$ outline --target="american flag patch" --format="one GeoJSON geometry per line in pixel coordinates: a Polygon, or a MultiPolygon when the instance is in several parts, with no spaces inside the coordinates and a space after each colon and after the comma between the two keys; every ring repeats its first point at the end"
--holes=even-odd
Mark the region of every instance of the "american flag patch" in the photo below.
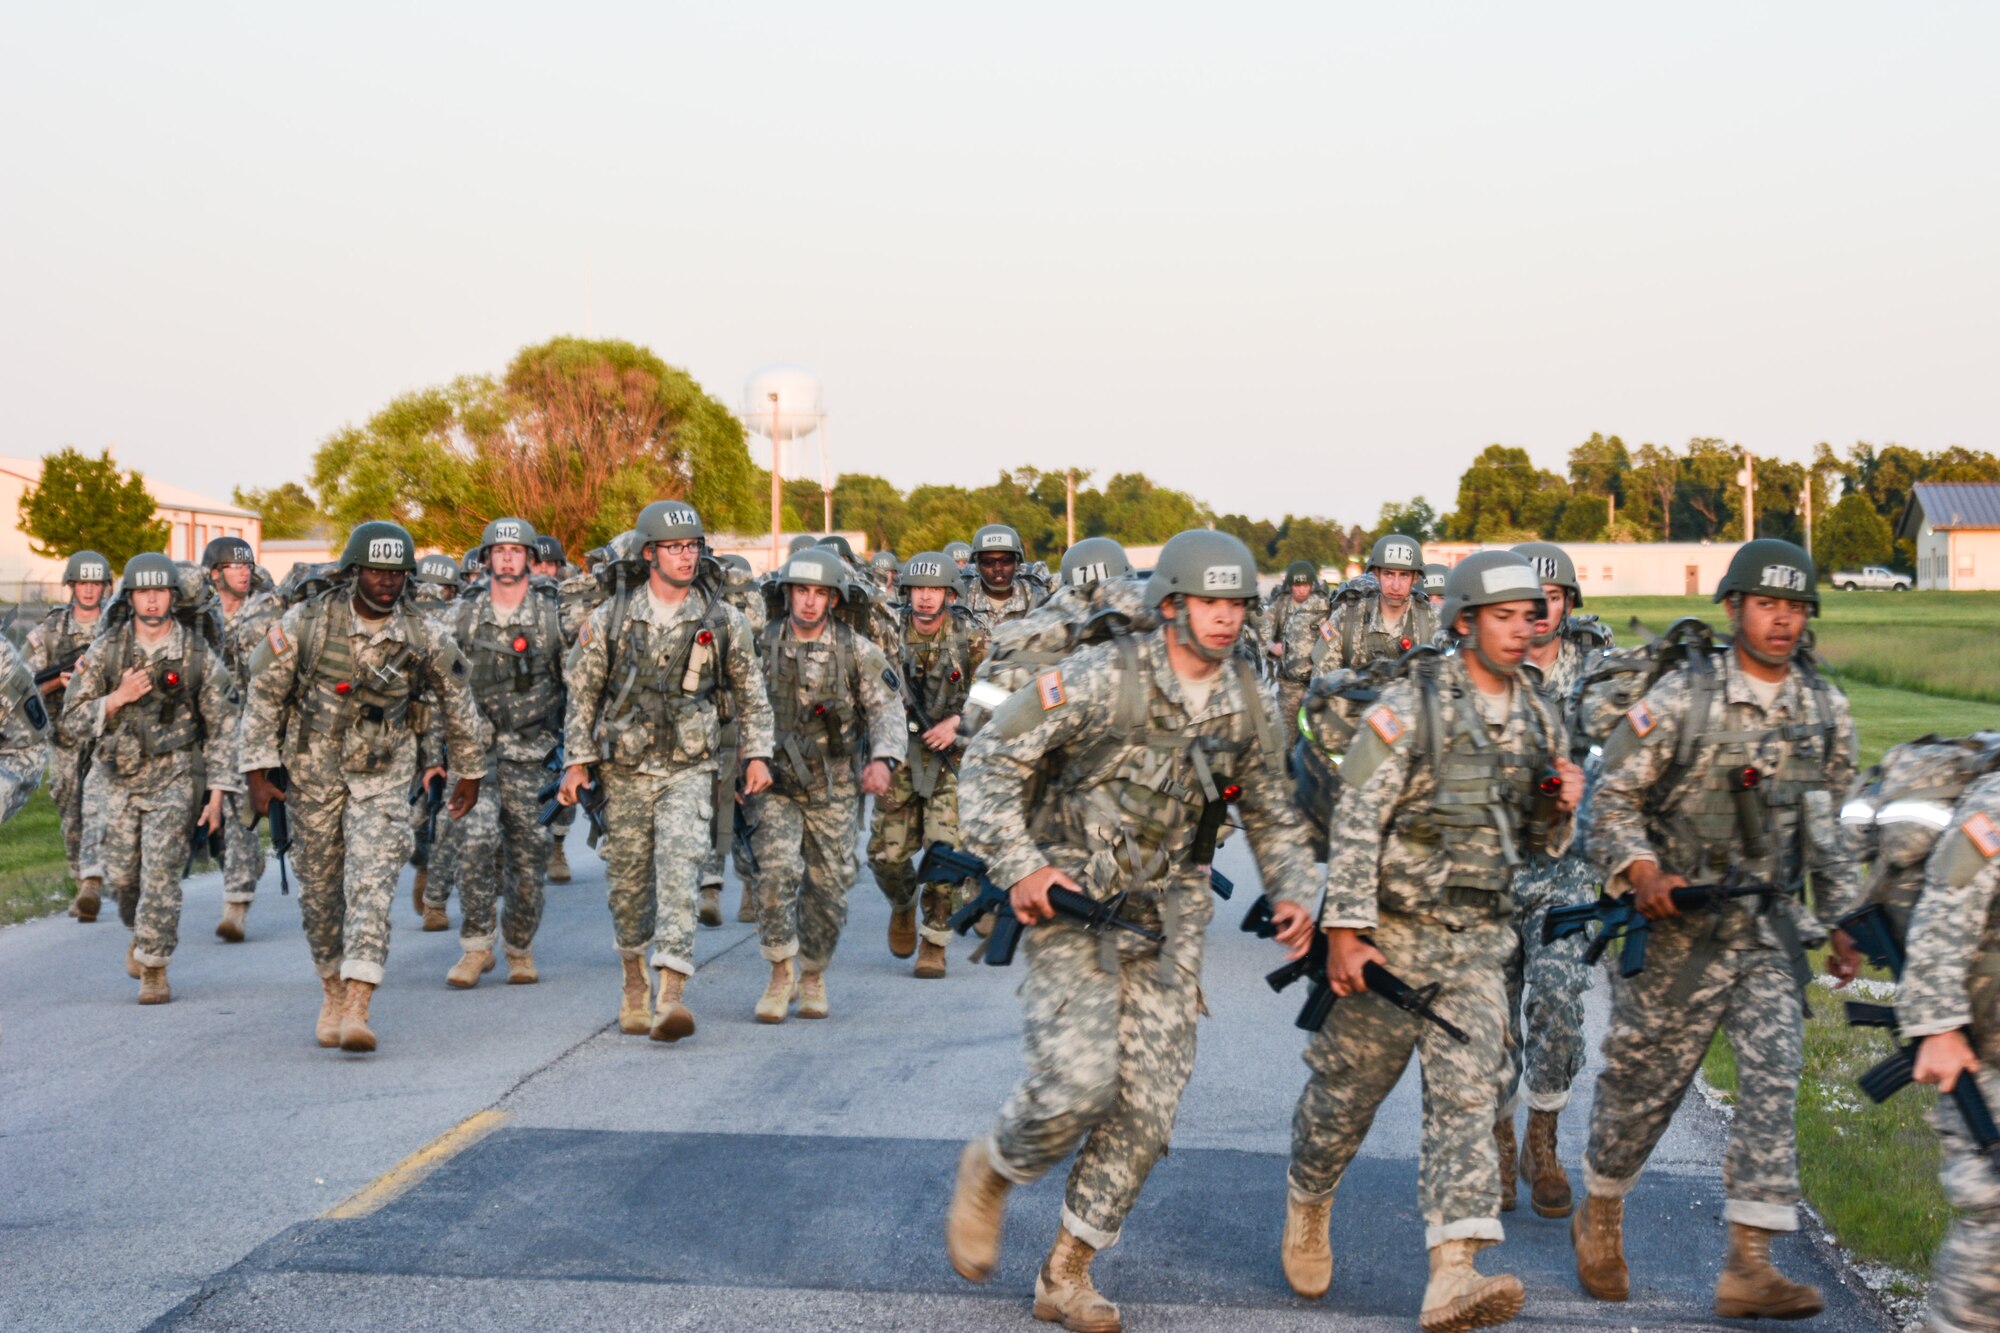
{"type": "Polygon", "coordinates": [[[289,650],[290,644],[281,627],[274,624],[268,632],[267,638],[270,646],[275,654],[282,655],[289,650]]]}
{"type": "Polygon", "coordinates": [[[1986,813],[1980,811],[1961,824],[1962,831],[1978,852],[1989,860],[2000,854],[2000,829],[1986,813]]]}
{"type": "Polygon", "coordinates": [[[1384,707],[1378,707],[1369,713],[1366,720],[1371,728],[1385,745],[1393,745],[1404,732],[1404,726],[1392,711],[1384,707]]]}
{"type": "Polygon", "coordinates": [[[1060,672],[1056,669],[1038,674],[1036,678],[1036,689],[1041,706],[1044,711],[1051,710],[1060,706],[1067,701],[1060,672]]]}
{"type": "Polygon", "coordinates": [[[1330,618],[1323,622],[1319,631],[1322,638],[1330,642],[1335,638],[1335,631],[1333,622],[1330,618]]]}
{"type": "Polygon", "coordinates": [[[1643,740],[1658,724],[1646,704],[1642,701],[1629,710],[1625,718],[1636,736],[1643,740]]]}

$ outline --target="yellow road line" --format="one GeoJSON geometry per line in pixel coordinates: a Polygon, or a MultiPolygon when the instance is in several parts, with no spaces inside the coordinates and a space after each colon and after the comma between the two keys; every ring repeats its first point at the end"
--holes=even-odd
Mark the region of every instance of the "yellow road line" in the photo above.
{"type": "Polygon", "coordinates": [[[475,1114],[407,1157],[363,1188],[322,1215],[328,1220],[347,1220],[367,1216],[398,1197],[438,1167],[500,1126],[510,1116],[506,1111],[486,1110],[475,1114]]]}

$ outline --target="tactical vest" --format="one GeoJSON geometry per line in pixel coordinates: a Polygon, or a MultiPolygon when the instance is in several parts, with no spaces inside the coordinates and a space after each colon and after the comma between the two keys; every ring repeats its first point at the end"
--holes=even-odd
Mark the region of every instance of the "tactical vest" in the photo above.
{"type": "MultiPolygon", "coordinates": [[[[339,603],[352,595],[349,587],[341,583],[320,593],[305,604],[299,624],[301,667],[293,690],[296,713],[302,728],[301,747],[311,744],[311,733],[348,741],[350,732],[379,742],[401,728],[422,733],[428,720],[418,705],[422,647],[426,641],[423,622],[413,607],[399,600],[391,613],[404,635],[389,660],[372,670],[358,668],[351,636],[358,627],[354,610],[339,603]],[[346,624],[336,630],[336,619],[345,617],[346,624]]],[[[374,746],[386,762],[386,745],[374,746]]]]}
{"type": "MultiPolygon", "coordinates": [[[[153,674],[153,688],[145,697],[121,707],[108,724],[106,743],[99,743],[99,756],[108,755],[115,771],[125,776],[135,772],[144,760],[203,743],[208,736],[200,705],[208,653],[199,633],[182,624],[183,652],[178,656],[164,656],[143,662],[153,674]]],[[[115,628],[102,656],[101,669],[114,689],[130,666],[143,663],[130,621],[115,628]]]]}
{"type": "MultiPolygon", "coordinates": [[[[43,621],[44,640],[49,650],[49,665],[54,666],[66,660],[79,660],[101,626],[104,609],[100,603],[99,620],[89,626],[75,625],[75,632],[71,632],[72,619],[67,605],[53,607],[43,621]]],[[[61,716],[66,690],[58,689],[44,696],[46,709],[51,721],[61,716]]]]}
{"type": "Polygon", "coordinates": [[[1841,821],[1851,854],[1870,869],[1864,888],[1864,901],[1884,906],[1900,932],[1904,933],[1924,885],[1934,848],[1957,821],[1956,808],[1964,791],[1990,773],[2000,772],[2000,732],[1987,731],[1952,740],[1929,735],[1891,747],[1877,764],[1857,777],[1841,810],[1841,821]]]}
{"type": "Polygon", "coordinates": [[[947,606],[941,633],[931,638],[918,638],[913,615],[906,610],[900,618],[905,651],[902,667],[917,700],[932,721],[960,714],[970,689],[973,670],[971,638],[973,623],[970,613],[953,606],[947,606]]]}
{"type": "Polygon", "coordinates": [[[526,608],[534,628],[518,622],[501,626],[483,614],[491,604],[486,598],[464,603],[455,613],[454,635],[471,664],[470,684],[481,711],[503,736],[536,730],[559,733],[566,699],[562,670],[563,643],[557,601],[551,593],[531,588],[526,595],[526,608]]]}
{"type": "Polygon", "coordinates": [[[788,636],[789,617],[773,620],[762,636],[765,678],[774,712],[775,752],[774,782],[785,795],[800,795],[827,789],[838,764],[849,769],[863,739],[863,719],[857,706],[854,630],[829,619],[820,639],[804,643],[788,636]],[[830,653],[833,669],[825,673],[817,690],[806,688],[802,666],[809,655],[830,653]]]}
{"type": "Polygon", "coordinates": [[[1339,622],[1337,632],[1341,644],[1342,662],[1349,666],[1359,666],[1380,658],[1395,658],[1414,647],[1431,644],[1436,634],[1436,614],[1427,596],[1419,590],[1411,593],[1402,624],[1394,635],[1377,625],[1370,625],[1371,613],[1379,607],[1379,596],[1353,598],[1343,606],[1337,606],[1329,623],[1339,622]]]}
{"type": "MultiPolygon", "coordinates": [[[[724,720],[721,665],[729,649],[729,623],[721,601],[712,593],[695,587],[688,595],[699,614],[683,617],[664,629],[651,621],[628,617],[612,625],[606,679],[612,697],[599,716],[595,736],[601,758],[634,766],[649,754],[670,754],[682,761],[699,762],[714,755],[724,720]]],[[[614,604],[622,612],[622,598],[614,604]]]]}

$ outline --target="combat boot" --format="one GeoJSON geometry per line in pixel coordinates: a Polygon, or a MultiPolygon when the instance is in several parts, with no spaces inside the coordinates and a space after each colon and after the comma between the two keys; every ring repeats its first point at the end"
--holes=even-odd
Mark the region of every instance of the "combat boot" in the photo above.
{"type": "Polygon", "coordinates": [[[893,908],[888,927],[888,945],[892,955],[898,958],[908,958],[916,951],[917,943],[915,905],[893,908]]]}
{"type": "Polygon", "coordinates": [[[223,914],[215,930],[216,935],[226,942],[239,943],[245,939],[245,931],[248,903],[240,902],[225,902],[223,910],[223,914]]]}
{"type": "Polygon", "coordinates": [[[1482,1275],[1473,1264],[1478,1250],[1494,1242],[1469,1238],[1445,1241],[1429,1250],[1430,1274],[1420,1310],[1419,1323],[1423,1333],[1453,1333],[1505,1323],[1520,1314],[1524,1303],[1524,1287],[1518,1278],[1510,1274],[1482,1275]]]}
{"type": "Polygon", "coordinates": [[[1332,1195],[1315,1199],[1288,1185],[1286,1214],[1281,1243],[1281,1263],[1288,1283],[1297,1295],[1310,1300],[1320,1299],[1329,1290],[1333,1271],[1333,1258],[1330,1247],[1330,1214],[1332,1195]]]}
{"type": "Polygon", "coordinates": [[[802,1019],[824,1019],[830,1014],[823,972],[809,971],[801,973],[797,997],[797,1016],[802,1019]]]}
{"type": "Polygon", "coordinates": [[[322,977],[323,1001],[315,1026],[315,1036],[318,1045],[323,1048],[334,1048],[340,1046],[341,1034],[341,1022],[345,999],[346,983],[337,974],[322,977]]]}
{"type": "Polygon", "coordinates": [[[654,1041],[673,1042],[693,1034],[696,1029],[695,1017],[682,1000],[687,976],[671,968],[658,968],[658,992],[654,1007],[654,1017],[650,1027],[650,1036],[654,1041]]]}
{"type": "Polygon", "coordinates": [[[703,885],[699,890],[698,920],[703,926],[718,927],[723,924],[721,905],[721,885],[703,885]]]}
{"type": "Polygon", "coordinates": [[[449,929],[450,923],[444,907],[425,902],[422,908],[423,916],[422,929],[426,932],[441,932],[449,929]]]}
{"type": "Polygon", "coordinates": [[[1571,1186],[1558,1154],[1556,1111],[1531,1110],[1526,1141],[1526,1151],[1520,1163],[1520,1177],[1530,1185],[1532,1210],[1546,1219],[1568,1217],[1573,1207],[1571,1186]]]}
{"type": "Polygon", "coordinates": [[[419,867],[414,877],[412,892],[412,904],[415,911],[421,916],[427,915],[425,896],[428,879],[428,867],[419,867]]]}
{"type": "Polygon", "coordinates": [[[508,968],[507,985],[529,985],[539,983],[539,973],[533,957],[531,948],[515,949],[509,946],[505,949],[508,968]]]}
{"type": "Polygon", "coordinates": [[[1622,1249],[1622,1222],[1623,1200],[1587,1194],[1581,1207],[1573,1213],[1571,1232],[1579,1283],[1587,1294],[1600,1301],[1623,1301],[1629,1298],[1629,1273],[1622,1249]]]}
{"type": "Polygon", "coordinates": [[[962,1149],[954,1191],[946,1214],[945,1233],[949,1261],[959,1275],[972,1282],[985,1282],[997,1266],[1006,1198],[1012,1182],[993,1169],[986,1140],[974,1139],[962,1149]]]}
{"type": "Polygon", "coordinates": [[[558,884],[566,884],[571,882],[572,874],[566,855],[564,837],[558,836],[554,839],[546,875],[548,882],[558,884]]]}
{"type": "Polygon", "coordinates": [[[128,943],[128,948],[125,960],[125,971],[129,977],[136,980],[141,978],[143,969],[136,959],[136,937],[134,936],[128,943]]]}
{"type": "Polygon", "coordinates": [[[646,1035],[651,1029],[650,990],[645,973],[645,961],[640,955],[624,954],[621,958],[623,974],[623,986],[618,1020],[621,1032],[633,1035],[646,1035]]]}
{"type": "Polygon", "coordinates": [[[757,919],[757,911],[754,891],[747,881],[743,886],[743,891],[736,918],[739,922],[754,923],[757,919]]]}
{"type": "Polygon", "coordinates": [[[769,1024],[784,1023],[792,1004],[799,996],[800,988],[795,962],[788,959],[773,963],[773,971],[766,990],[755,1006],[755,1016],[758,1021],[769,1024]]]}
{"type": "Polygon", "coordinates": [[[143,966],[138,1001],[142,1005],[164,1004],[170,1002],[171,997],[165,964],[160,966],[143,966]]]}
{"type": "Polygon", "coordinates": [[[102,880],[95,875],[81,880],[71,907],[71,914],[81,923],[94,923],[97,919],[101,908],[102,880]]]}
{"type": "Polygon", "coordinates": [[[943,945],[933,944],[928,939],[920,942],[913,972],[915,977],[929,979],[943,978],[946,974],[947,952],[943,945]]]}
{"type": "Polygon", "coordinates": [[[1818,1315],[1824,1308],[1824,1298],[1816,1287],[1788,1279],[1771,1264],[1768,1250],[1776,1232],[1732,1221],[1729,1225],[1729,1254],[1715,1289],[1713,1310],[1717,1317],[1735,1319],[1800,1319],[1818,1315]]]}
{"type": "Polygon", "coordinates": [[[495,968],[495,957],[490,948],[467,948],[447,974],[447,984],[454,988],[469,989],[476,986],[481,976],[495,968]]]}
{"type": "Polygon", "coordinates": [[[1052,1251],[1036,1278],[1033,1312],[1037,1319],[1059,1323],[1073,1333],[1120,1333],[1122,1323],[1118,1308],[1094,1289],[1088,1269],[1096,1251],[1092,1246],[1071,1234],[1066,1227],[1060,1230],[1052,1251]]]}
{"type": "Polygon", "coordinates": [[[1495,1123],[1494,1134],[1499,1160],[1500,1201],[1499,1206],[1502,1212],[1517,1210],[1518,1202],[1518,1190],[1516,1180],[1518,1150],[1515,1124],[1511,1115],[1495,1123]]]}
{"type": "Polygon", "coordinates": [[[377,1037],[368,1024],[370,1002],[375,988],[374,984],[350,979],[345,984],[345,992],[339,1033],[341,1050],[354,1053],[374,1052],[377,1047],[377,1037]]]}

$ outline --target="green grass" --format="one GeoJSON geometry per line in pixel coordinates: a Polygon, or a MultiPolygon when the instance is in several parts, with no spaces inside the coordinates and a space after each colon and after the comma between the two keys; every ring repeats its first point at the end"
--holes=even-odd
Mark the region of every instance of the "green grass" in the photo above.
{"type": "Polygon", "coordinates": [[[67,906],[76,889],[69,877],[58,814],[45,789],[35,793],[17,817],[0,829],[0,924],[11,924],[67,906]]]}

